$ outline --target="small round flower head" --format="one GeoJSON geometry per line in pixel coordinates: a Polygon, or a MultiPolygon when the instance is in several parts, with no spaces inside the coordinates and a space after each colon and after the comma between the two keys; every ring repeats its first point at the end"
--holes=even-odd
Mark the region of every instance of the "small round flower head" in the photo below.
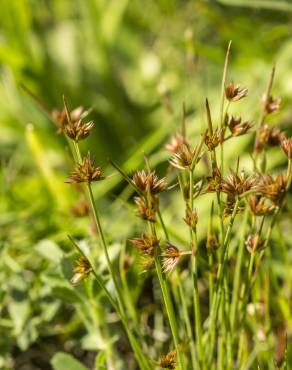
{"type": "Polygon", "coordinates": [[[281,202],[281,201],[285,195],[286,191],[286,180],[284,175],[283,174],[279,174],[274,178],[269,175],[262,175],[256,188],[256,189],[260,194],[268,199],[270,199],[273,203],[277,204],[281,202]]]}
{"type": "Polygon", "coordinates": [[[220,187],[220,190],[223,192],[233,196],[242,194],[249,190],[250,190],[255,186],[257,178],[254,175],[248,176],[243,172],[239,174],[234,172],[235,171],[230,171],[232,172],[228,175],[227,175],[226,179],[222,179],[220,187]]]}
{"type": "Polygon", "coordinates": [[[175,362],[176,354],[176,350],[174,350],[165,355],[162,355],[159,359],[158,363],[160,367],[160,368],[167,369],[175,369],[176,367],[176,360],[175,362]]]}
{"type": "Polygon", "coordinates": [[[155,171],[149,172],[143,170],[135,173],[132,178],[133,185],[143,194],[145,195],[149,194],[154,195],[166,189],[167,185],[165,179],[166,178],[159,179],[156,174],[155,171]]]}
{"type": "Polygon", "coordinates": [[[93,160],[90,155],[90,153],[88,153],[81,163],[76,164],[76,168],[74,172],[72,172],[69,176],[68,182],[71,183],[84,183],[82,182],[90,183],[95,181],[99,181],[104,179],[104,176],[102,176],[102,172],[100,167],[96,166],[95,165],[93,160]]]}
{"type": "Polygon", "coordinates": [[[142,235],[142,237],[140,237],[129,239],[129,242],[135,246],[143,255],[148,255],[153,256],[154,254],[155,247],[159,244],[159,240],[156,237],[148,235],[142,235]]]}
{"type": "Polygon", "coordinates": [[[184,144],[178,148],[178,149],[176,153],[171,157],[170,161],[169,161],[171,165],[177,168],[183,170],[192,168],[191,167],[193,162],[195,151],[192,151],[188,145],[184,144]]]}
{"type": "Polygon", "coordinates": [[[218,129],[211,135],[208,134],[210,133],[206,133],[204,140],[205,144],[207,147],[209,151],[213,151],[220,143],[223,143],[224,139],[224,130],[222,129],[218,129]]]}
{"type": "MultiPolygon", "coordinates": [[[[68,122],[66,111],[64,108],[62,111],[57,109],[53,109],[51,113],[51,116],[53,121],[58,127],[58,133],[60,133],[64,132],[64,129],[68,122]]],[[[73,124],[81,119],[84,119],[90,112],[90,110],[86,110],[81,106],[78,107],[70,112],[70,119],[73,124]]]]}
{"type": "Polygon", "coordinates": [[[241,121],[243,120],[239,117],[237,117],[231,116],[230,120],[228,122],[228,127],[233,137],[234,136],[239,136],[245,134],[251,127],[250,123],[248,121],[244,122],[241,121]]]}
{"type": "Polygon", "coordinates": [[[166,273],[171,273],[179,261],[179,260],[182,255],[182,254],[178,249],[178,248],[170,244],[166,246],[165,251],[160,255],[163,257],[164,257],[162,268],[163,272],[166,273]]]}
{"type": "Polygon", "coordinates": [[[71,277],[71,282],[73,285],[77,284],[88,276],[92,270],[90,263],[86,257],[82,256],[81,256],[75,261],[78,266],[73,270],[74,274],[72,278],[71,277]]]}
{"type": "Polygon", "coordinates": [[[90,121],[86,123],[84,123],[82,119],[77,120],[79,121],[72,121],[64,126],[63,130],[68,137],[76,141],[77,142],[88,137],[94,125],[93,121],[90,121]]]}
{"type": "Polygon", "coordinates": [[[240,88],[242,87],[239,85],[234,85],[231,81],[225,88],[225,95],[227,99],[231,102],[235,102],[247,96],[248,93],[248,89],[244,88],[240,88]]]}
{"type": "Polygon", "coordinates": [[[254,253],[261,250],[265,247],[265,240],[261,239],[259,235],[257,234],[249,234],[245,243],[248,251],[250,252],[248,253],[254,253]]]}
{"type": "Polygon", "coordinates": [[[262,103],[267,114],[270,114],[279,110],[281,101],[281,98],[274,98],[271,96],[267,96],[265,93],[262,97],[262,103]]]}
{"type": "Polygon", "coordinates": [[[138,207],[137,214],[142,219],[147,221],[154,222],[156,221],[156,213],[158,209],[158,201],[156,196],[151,196],[151,200],[149,203],[149,199],[147,202],[143,197],[134,197],[134,200],[138,207]]]}
{"type": "Polygon", "coordinates": [[[281,142],[281,147],[284,152],[289,159],[292,159],[292,138],[283,138],[281,142]]]}

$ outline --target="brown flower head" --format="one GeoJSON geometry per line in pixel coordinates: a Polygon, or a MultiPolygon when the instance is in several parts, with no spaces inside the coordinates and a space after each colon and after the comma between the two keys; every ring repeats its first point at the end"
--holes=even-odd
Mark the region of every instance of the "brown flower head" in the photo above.
{"type": "Polygon", "coordinates": [[[244,88],[241,88],[240,85],[234,85],[231,81],[225,88],[225,95],[227,99],[231,102],[234,102],[239,100],[247,96],[248,92],[248,89],[244,88]]]}
{"type": "Polygon", "coordinates": [[[165,179],[166,178],[159,179],[156,174],[155,171],[149,172],[143,170],[135,173],[132,178],[132,182],[135,187],[142,193],[145,195],[149,194],[154,195],[166,189],[167,185],[165,179]]]}
{"type": "Polygon", "coordinates": [[[204,140],[205,144],[209,150],[209,151],[213,151],[219,144],[224,142],[224,130],[222,129],[218,129],[211,135],[208,133],[206,133],[204,140]]]}
{"type": "Polygon", "coordinates": [[[147,201],[144,198],[140,197],[134,197],[134,200],[138,207],[137,214],[142,219],[147,221],[154,222],[156,221],[156,213],[158,209],[158,201],[156,196],[151,196],[151,202],[147,201]]]}
{"type": "Polygon", "coordinates": [[[270,127],[266,124],[265,124],[258,127],[256,137],[254,148],[255,152],[261,152],[266,145],[273,146],[279,146],[284,139],[285,137],[283,133],[278,129],[274,127],[270,127]]]}
{"type": "Polygon", "coordinates": [[[274,179],[272,176],[268,175],[264,174],[266,175],[262,175],[256,188],[257,191],[262,195],[276,204],[280,203],[284,197],[286,192],[286,180],[284,175],[282,174],[278,174],[274,179]]]}
{"type": "MultiPolygon", "coordinates": [[[[64,129],[68,122],[66,111],[65,108],[61,111],[57,109],[53,109],[51,113],[51,116],[54,123],[58,126],[58,131],[56,132],[60,133],[64,132],[64,129]]],[[[90,112],[90,110],[86,110],[81,106],[77,107],[77,108],[70,112],[70,119],[72,123],[77,123],[80,119],[84,119],[90,112]]]]}
{"type": "Polygon", "coordinates": [[[270,114],[279,110],[281,101],[281,98],[273,98],[272,96],[268,96],[265,94],[264,94],[261,101],[267,114],[270,114]]]}
{"type": "Polygon", "coordinates": [[[163,355],[160,357],[158,362],[160,367],[164,369],[172,369],[172,370],[176,368],[176,360],[175,362],[176,354],[176,350],[174,350],[165,355],[163,355]]]}
{"type": "Polygon", "coordinates": [[[256,195],[252,195],[248,197],[248,202],[250,209],[255,216],[260,216],[273,214],[275,212],[276,208],[277,207],[273,204],[266,204],[266,199],[262,197],[254,196],[256,195]]]}
{"type": "Polygon", "coordinates": [[[239,136],[244,134],[251,128],[251,124],[247,121],[246,122],[242,122],[242,118],[238,117],[231,116],[230,120],[227,123],[231,133],[234,136],[239,136]]]}
{"type": "Polygon", "coordinates": [[[281,142],[281,147],[284,152],[289,159],[292,159],[292,138],[284,138],[284,136],[281,142]]]}
{"type": "Polygon", "coordinates": [[[198,215],[196,209],[194,209],[192,210],[188,205],[185,212],[185,216],[184,220],[187,225],[190,226],[191,229],[194,230],[196,229],[196,227],[198,220],[198,215]]]}
{"type": "Polygon", "coordinates": [[[172,157],[169,162],[173,166],[177,168],[183,170],[192,168],[191,167],[193,162],[195,151],[195,150],[192,151],[188,145],[184,144],[179,147],[177,151],[172,157]]]}
{"type": "Polygon", "coordinates": [[[89,136],[90,132],[92,129],[94,124],[92,120],[86,123],[85,124],[81,118],[80,120],[76,121],[72,121],[64,126],[63,130],[68,137],[76,141],[77,142],[89,136]]]}
{"type": "Polygon", "coordinates": [[[227,175],[226,179],[222,179],[220,187],[220,190],[225,193],[235,196],[236,195],[240,195],[251,189],[255,186],[256,182],[257,179],[255,175],[247,176],[243,171],[239,174],[233,171],[230,171],[232,172],[228,175],[227,175]]]}
{"type": "MultiPolygon", "coordinates": [[[[236,195],[232,193],[228,193],[227,196],[226,200],[224,203],[225,206],[223,212],[223,217],[226,218],[231,216],[234,210],[235,203],[236,201],[235,196],[236,195]]],[[[244,209],[244,207],[237,206],[236,214],[241,213],[244,209]]]]}
{"type": "Polygon", "coordinates": [[[129,239],[129,242],[133,244],[143,255],[148,255],[153,256],[154,254],[155,247],[159,244],[159,240],[155,237],[150,235],[142,235],[142,237],[140,237],[129,239]]]}
{"type": "Polygon", "coordinates": [[[250,252],[248,253],[254,253],[263,249],[264,247],[265,249],[265,240],[261,239],[259,235],[257,234],[249,234],[245,243],[248,251],[250,252]]]}
{"type": "Polygon", "coordinates": [[[76,205],[71,208],[71,210],[74,216],[78,217],[82,217],[88,215],[89,211],[89,205],[87,200],[83,198],[81,198],[76,204],[76,205]]]}
{"type": "Polygon", "coordinates": [[[177,153],[177,152],[183,144],[184,145],[189,145],[187,140],[184,136],[179,133],[176,133],[171,139],[170,143],[168,143],[165,147],[166,150],[172,153],[177,153]]]}
{"type": "Polygon", "coordinates": [[[212,176],[207,176],[206,179],[208,183],[208,185],[206,189],[205,188],[204,193],[215,192],[221,191],[220,190],[220,189],[222,178],[221,173],[218,167],[214,167],[212,170],[212,176]]]}
{"type": "Polygon", "coordinates": [[[178,249],[178,248],[170,244],[166,246],[165,251],[160,255],[163,257],[164,257],[162,268],[163,272],[166,273],[171,273],[179,261],[179,260],[182,255],[182,254],[178,249]]]}
{"type": "Polygon", "coordinates": [[[100,167],[96,166],[95,165],[93,160],[90,156],[90,153],[88,153],[81,163],[76,164],[76,168],[74,172],[72,172],[69,176],[68,183],[81,183],[85,182],[90,183],[94,181],[99,181],[104,179],[104,176],[102,176],[102,172],[100,167]]]}
{"type": "Polygon", "coordinates": [[[92,270],[90,263],[86,257],[82,256],[81,256],[75,261],[78,266],[73,270],[74,274],[72,278],[71,279],[71,283],[75,285],[76,284],[77,284],[88,276],[92,270]]]}

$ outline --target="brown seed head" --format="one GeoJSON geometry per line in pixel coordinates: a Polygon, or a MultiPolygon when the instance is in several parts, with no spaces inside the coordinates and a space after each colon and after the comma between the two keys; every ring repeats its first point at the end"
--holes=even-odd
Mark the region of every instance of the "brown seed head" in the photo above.
{"type": "Polygon", "coordinates": [[[231,81],[225,88],[225,95],[227,99],[231,102],[234,102],[239,100],[247,96],[248,92],[248,89],[244,88],[241,88],[240,85],[236,85],[236,87],[231,81]]]}
{"type": "Polygon", "coordinates": [[[159,366],[164,369],[175,369],[176,367],[176,360],[175,362],[176,354],[176,350],[174,350],[165,355],[162,355],[159,359],[159,366]]]}
{"type": "Polygon", "coordinates": [[[209,133],[206,133],[204,140],[205,144],[209,150],[209,151],[213,151],[219,144],[224,142],[224,129],[218,129],[212,134],[214,135],[209,135],[209,133]]]}
{"type": "Polygon", "coordinates": [[[182,254],[181,253],[178,249],[178,248],[170,244],[166,246],[165,251],[160,255],[163,257],[164,257],[162,268],[163,272],[166,273],[171,273],[179,261],[180,258],[182,254]]]}
{"type": "MultiPolygon", "coordinates": [[[[57,109],[53,109],[51,113],[51,116],[54,123],[58,126],[58,131],[56,132],[60,133],[64,132],[64,128],[68,123],[68,121],[65,109],[61,111],[57,109]]],[[[88,110],[84,110],[83,106],[79,106],[70,113],[70,119],[72,123],[75,123],[81,119],[83,119],[91,112],[88,110]]]]}
{"type": "Polygon", "coordinates": [[[242,194],[249,190],[250,190],[255,186],[257,179],[255,175],[247,176],[243,171],[239,174],[233,171],[230,171],[232,172],[228,175],[227,175],[226,179],[222,179],[220,187],[220,190],[223,192],[234,196],[242,194]]]}
{"type": "Polygon", "coordinates": [[[233,136],[239,136],[244,134],[251,128],[251,124],[247,121],[246,122],[242,122],[242,118],[238,117],[231,116],[230,120],[228,122],[228,126],[233,136]]]}
{"type": "Polygon", "coordinates": [[[159,179],[156,174],[155,171],[149,172],[143,170],[135,173],[132,178],[133,185],[142,193],[145,195],[149,194],[153,195],[158,193],[166,189],[167,185],[165,179],[166,178],[159,179]]]}
{"type": "Polygon", "coordinates": [[[194,158],[195,150],[192,151],[188,145],[184,144],[179,147],[177,151],[172,157],[169,162],[173,166],[177,168],[182,170],[189,169],[191,168],[192,164],[194,158]]]}
{"type": "Polygon", "coordinates": [[[77,142],[88,137],[94,125],[93,121],[88,121],[90,122],[84,123],[81,118],[80,120],[71,122],[66,124],[63,129],[63,130],[68,137],[76,141],[77,142]]]}
{"type": "Polygon", "coordinates": [[[92,270],[90,263],[86,257],[82,256],[81,256],[75,261],[78,266],[73,270],[74,274],[72,278],[71,279],[71,283],[75,285],[76,284],[77,284],[88,276],[92,270]]]}
{"type": "Polygon", "coordinates": [[[254,253],[261,250],[265,247],[265,240],[261,239],[259,235],[257,234],[249,234],[245,243],[248,251],[250,252],[248,253],[254,253]]]}
{"type": "Polygon", "coordinates": [[[252,195],[248,197],[248,202],[250,209],[255,216],[257,216],[270,215],[274,213],[276,209],[276,206],[273,204],[266,205],[266,199],[262,197],[254,196],[256,195],[252,195]]]}
{"type": "Polygon", "coordinates": [[[279,110],[281,101],[281,98],[273,98],[272,96],[268,96],[265,94],[264,94],[261,101],[267,114],[270,114],[279,110]]]}
{"type": "Polygon", "coordinates": [[[96,167],[93,160],[90,156],[90,153],[88,153],[81,163],[76,164],[76,168],[74,172],[72,172],[69,176],[68,183],[81,183],[85,182],[90,183],[94,181],[99,181],[104,179],[105,178],[102,174],[101,168],[97,166],[96,167]]]}
{"type": "Polygon", "coordinates": [[[264,174],[266,175],[262,175],[256,188],[256,189],[259,193],[268,199],[270,199],[273,203],[278,204],[281,202],[285,195],[286,191],[286,180],[284,175],[282,174],[278,174],[274,179],[272,176],[268,175],[264,174]]]}
{"type": "Polygon", "coordinates": [[[220,190],[220,189],[222,178],[221,173],[218,167],[214,167],[212,170],[212,176],[207,176],[206,179],[208,183],[208,185],[206,189],[205,188],[204,193],[215,192],[221,191],[220,190]]]}
{"type": "Polygon", "coordinates": [[[137,214],[142,219],[147,221],[154,222],[156,221],[156,213],[158,209],[158,201],[156,196],[151,196],[151,202],[147,201],[144,198],[140,197],[134,197],[134,200],[138,207],[137,214]]]}
{"type": "Polygon", "coordinates": [[[185,218],[183,219],[188,226],[193,230],[195,231],[198,220],[198,215],[196,209],[194,209],[192,210],[188,205],[185,212],[185,218]]]}
{"type": "Polygon", "coordinates": [[[266,145],[273,146],[279,146],[285,137],[283,133],[278,129],[274,127],[270,127],[266,124],[263,125],[258,127],[256,137],[254,148],[255,152],[261,152],[266,145]]]}
{"type": "Polygon", "coordinates": [[[154,254],[155,247],[159,244],[159,240],[155,237],[151,235],[142,235],[142,237],[140,237],[129,239],[129,242],[133,244],[143,255],[148,255],[153,256],[154,254]]]}
{"type": "Polygon", "coordinates": [[[281,142],[281,147],[284,152],[289,159],[292,159],[292,138],[284,138],[284,136],[281,142]]]}
{"type": "Polygon", "coordinates": [[[184,136],[179,133],[176,133],[171,139],[170,143],[168,143],[165,147],[166,150],[172,153],[177,153],[181,146],[184,145],[189,145],[187,140],[184,136]]]}

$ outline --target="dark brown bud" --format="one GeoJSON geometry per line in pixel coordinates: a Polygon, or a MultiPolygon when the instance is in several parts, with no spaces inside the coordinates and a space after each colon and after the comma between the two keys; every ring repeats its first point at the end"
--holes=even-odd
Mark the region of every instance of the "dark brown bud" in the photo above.
{"type": "Polygon", "coordinates": [[[235,102],[247,96],[248,92],[248,89],[244,88],[241,88],[240,85],[236,85],[236,87],[231,81],[225,88],[225,95],[227,99],[231,102],[235,102]]]}
{"type": "Polygon", "coordinates": [[[274,127],[270,127],[266,124],[263,125],[258,127],[256,137],[254,148],[254,151],[259,152],[263,150],[263,149],[266,145],[273,146],[279,146],[285,137],[283,133],[278,129],[274,127]]]}
{"type": "Polygon", "coordinates": [[[209,151],[213,151],[219,144],[224,142],[224,129],[218,129],[212,134],[214,135],[209,135],[209,133],[206,133],[205,138],[204,140],[205,144],[209,150],[209,151]]]}
{"type": "Polygon", "coordinates": [[[70,174],[67,182],[70,183],[81,183],[85,182],[89,183],[102,180],[105,178],[102,174],[101,168],[97,166],[96,167],[93,160],[90,156],[90,153],[88,153],[81,163],[76,164],[76,168],[75,171],[70,174]]]}
{"type": "Polygon", "coordinates": [[[250,252],[248,253],[254,253],[261,250],[265,247],[265,240],[261,239],[259,235],[257,234],[249,234],[245,243],[248,251],[250,252]]]}
{"type": "Polygon", "coordinates": [[[75,261],[78,266],[73,270],[74,274],[71,280],[71,283],[75,285],[76,284],[83,280],[89,275],[92,270],[90,263],[86,257],[82,256],[81,256],[75,261]]]}
{"type": "MultiPolygon", "coordinates": [[[[51,117],[54,123],[58,126],[58,131],[56,132],[60,133],[64,132],[65,126],[68,125],[68,121],[67,116],[65,108],[61,111],[57,109],[53,109],[51,113],[51,117]]],[[[90,110],[86,110],[81,106],[77,107],[77,108],[70,112],[70,119],[73,124],[75,124],[80,120],[84,119],[90,112],[90,110]]]]}
{"type": "Polygon", "coordinates": [[[156,221],[156,213],[158,209],[158,201],[156,196],[151,196],[151,200],[149,199],[146,201],[144,198],[140,197],[134,197],[134,200],[138,207],[137,214],[142,219],[147,221],[154,222],[156,221]]]}
{"type": "Polygon", "coordinates": [[[281,142],[281,147],[284,152],[289,159],[292,159],[292,138],[283,138],[281,142]]]}
{"type": "Polygon", "coordinates": [[[218,167],[214,167],[212,170],[212,176],[207,176],[206,179],[208,183],[208,185],[206,189],[205,188],[204,193],[215,192],[216,192],[220,191],[220,187],[222,179],[221,174],[221,173],[218,167]]]}
{"type": "Polygon", "coordinates": [[[281,98],[275,98],[275,99],[271,96],[267,96],[265,93],[262,97],[262,103],[267,114],[270,114],[279,110],[281,101],[281,98]]]}
{"type": "Polygon", "coordinates": [[[229,175],[227,175],[226,179],[222,179],[220,187],[220,190],[225,193],[235,196],[236,195],[240,195],[253,188],[254,188],[256,183],[257,179],[255,175],[247,176],[243,171],[239,174],[234,172],[233,170],[229,175]]]}
{"type": "Polygon", "coordinates": [[[236,117],[232,116],[231,117],[227,124],[233,136],[239,136],[244,134],[251,128],[251,124],[247,121],[246,122],[242,122],[242,120],[240,117],[236,117]]]}
{"type": "Polygon", "coordinates": [[[185,212],[185,218],[183,219],[188,226],[193,230],[195,231],[198,220],[198,215],[196,209],[194,209],[192,210],[188,205],[185,212]]]}
{"type": "Polygon", "coordinates": [[[70,121],[72,122],[66,124],[63,128],[63,130],[68,137],[76,141],[77,142],[88,137],[94,125],[93,121],[88,121],[90,122],[84,123],[81,118],[80,120],[76,121],[70,121]]]}

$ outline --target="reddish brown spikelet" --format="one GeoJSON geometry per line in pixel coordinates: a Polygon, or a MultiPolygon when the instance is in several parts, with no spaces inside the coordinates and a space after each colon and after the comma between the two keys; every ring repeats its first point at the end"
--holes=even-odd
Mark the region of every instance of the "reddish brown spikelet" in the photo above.
{"type": "Polygon", "coordinates": [[[166,144],[165,147],[166,150],[172,153],[177,153],[181,146],[186,145],[188,146],[189,145],[187,140],[184,136],[179,133],[176,133],[171,139],[170,143],[166,144]]]}
{"type": "Polygon", "coordinates": [[[255,216],[260,216],[273,214],[275,212],[276,208],[277,207],[273,204],[266,204],[266,199],[262,197],[254,196],[256,195],[252,195],[248,197],[248,202],[250,209],[255,216]]]}
{"type": "Polygon", "coordinates": [[[176,367],[176,360],[175,362],[176,354],[176,350],[172,350],[172,351],[165,355],[162,355],[159,359],[159,366],[164,369],[175,369],[176,367]]]}
{"type": "Polygon", "coordinates": [[[150,202],[141,197],[134,197],[134,200],[138,207],[137,214],[142,219],[147,221],[154,222],[156,221],[156,213],[158,209],[158,201],[156,196],[151,196],[151,200],[150,202]]]}
{"type": "Polygon", "coordinates": [[[268,97],[265,93],[262,97],[262,100],[261,100],[264,107],[265,112],[268,114],[270,114],[279,110],[281,101],[281,98],[273,98],[270,94],[268,97]]]}
{"type": "MultiPolygon", "coordinates": [[[[63,111],[57,109],[53,109],[51,113],[51,116],[54,123],[58,126],[58,131],[56,132],[60,133],[64,132],[65,127],[68,123],[67,115],[65,109],[61,110],[63,111]]],[[[89,110],[85,110],[82,106],[80,106],[71,111],[70,114],[70,119],[73,124],[74,124],[80,120],[80,119],[84,119],[90,112],[89,110]]]]}
{"type": "Polygon", "coordinates": [[[88,276],[92,270],[90,263],[86,257],[82,256],[81,256],[75,261],[78,266],[73,270],[74,274],[72,278],[71,279],[71,283],[73,284],[77,284],[88,276]]]}
{"type": "Polygon", "coordinates": [[[155,172],[156,171],[148,172],[147,172],[143,170],[135,173],[132,178],[132,182],[133,184],[139,191],[145,195],[149,194],[153,195],[158,193],[166,189],[167,185],[165,179],[166,178],[159,179],[155,172]]]}
{"type": "Polygon", "coordinates": [[[212,176],[207,176],[206,179],[208,183],[208,185],[206,189],[205,188],[204,193],[221,191],[220,190],[220,187],[222,179],[221,173],[218,167],[214,167],[212,170],[212,176]]]}
{"type": "Polygon", "coordinates": [[[188,205],[185,212],[185,218],[183,219],[188,226],[193,230],[195,230],[198,222],[198,215],[196,209],[194,209],[192,210],[188,205]]]}
{"type": "Polygon", "coordinates": [[[220,190],[225,193],[235,196],[236,195],[240,195],[251,189],[255,186],[257,179],[255,175],[247,176],[243,171],[239,174],[234,172],[235,171],[230,171],[232,172],[228,175],[227,175],[226,179],[222,179],[220,187],[220,190]]]}
{"type": "Polygon", "coordinates": [[[233,136],[239,136],[244,134],[251,128],[251,124],[247,121],[246,122],[242,122],[242,118],[238,117],[231,116],[230,120],[228,122],[228,126],[230,131],[233,136]]]}
{"type": "Polygon", "coordinates": [[[283,133],[278,129],[274,127],[270,127],[266,124],[265,124],[258,127],[256,137],[254,148],[254,151],[258,152],[262,151],[265,146],[267,145],[272,146],[279,146],[285,137],[283,133]]]}
{"type": "Polygon", "coordinates": [[[155,247],[159,244],[159,240],[155,237],[151,235],[147,235],[145,234],[140,237],[129,239],[129,242],[133,244],[143,255],[148,255],[153,256],[154,254],[155,247]]]}
{"type": "Polygon", "coordinates": [[[205,144],[209,150],[209,151],[213,151],[219,144],[223,143],[224,139],[224,130],[222,129],[218,129],[211,135],[208,133],[206,133],[204,140],[205,144]]]}
{"type": "Polygon", "coordinates": [[[101,167],[97,166],[95,166],[94,162],[90,155],[90,153],[88,153],[81,163],[76,164],[76,166],[75,171],[70,174],[69,177],[68,182],[71,183],[81,183],[85,182],[89,183],[102,180],[106,177],[102,176],[102,172],[101,167]]]}
{"type": "Polygon", "coordinates": [[[181,253],[178,249],[178,248],[172,245],[167,245],[165,251],[160,255],[165,258],[164,259],[162,267],[164,273],[171,273],[179,261],[180,258],[182,254],[181,253]]]}
{"type": "Polygon", "coordinates": [[[184,144],[179,147],[177,151],[172,157],[169,162],[172,166],[182,170],[189,169],[191,168],[193,162],[195,151],[195,150],[192,151],[188,145],[184,144]]]}
{"type": "Polygon", "coordinates": [[[231,81],[225,88],[225,95],[227,99],[231,102],[235,102],[247,96],[248,92],[248,89],[244,88],[243,88],[239,85],[234,85],[231,81]]]}
{"type": "Polygon", "coordinates": [[[259,235],[257,234],[250,234],[250,236],[249,234],[245,243],[247,248],[247,249],[250,253],[254,253],[261,250],[265,247],[265,240],[261,239],[259,235]]]}
{"type": "Polygon", "coordinates": [[[284,175],[283,174],[279,174],[274,178],[271,176],[266,174],[261,176],[260,180],[256,188],[256,190],[260,193],[265,197],[269,199],[276,204],[280,203],[285,195],[286,191],[286,180],[284,175]]]}
{"type": "Polygon", "coordinates": [[[289,159],[292,159],[292,139],[291,137],[289,138],[283,138],[281,142],[281,147],[284,152],[289,159]]]}

